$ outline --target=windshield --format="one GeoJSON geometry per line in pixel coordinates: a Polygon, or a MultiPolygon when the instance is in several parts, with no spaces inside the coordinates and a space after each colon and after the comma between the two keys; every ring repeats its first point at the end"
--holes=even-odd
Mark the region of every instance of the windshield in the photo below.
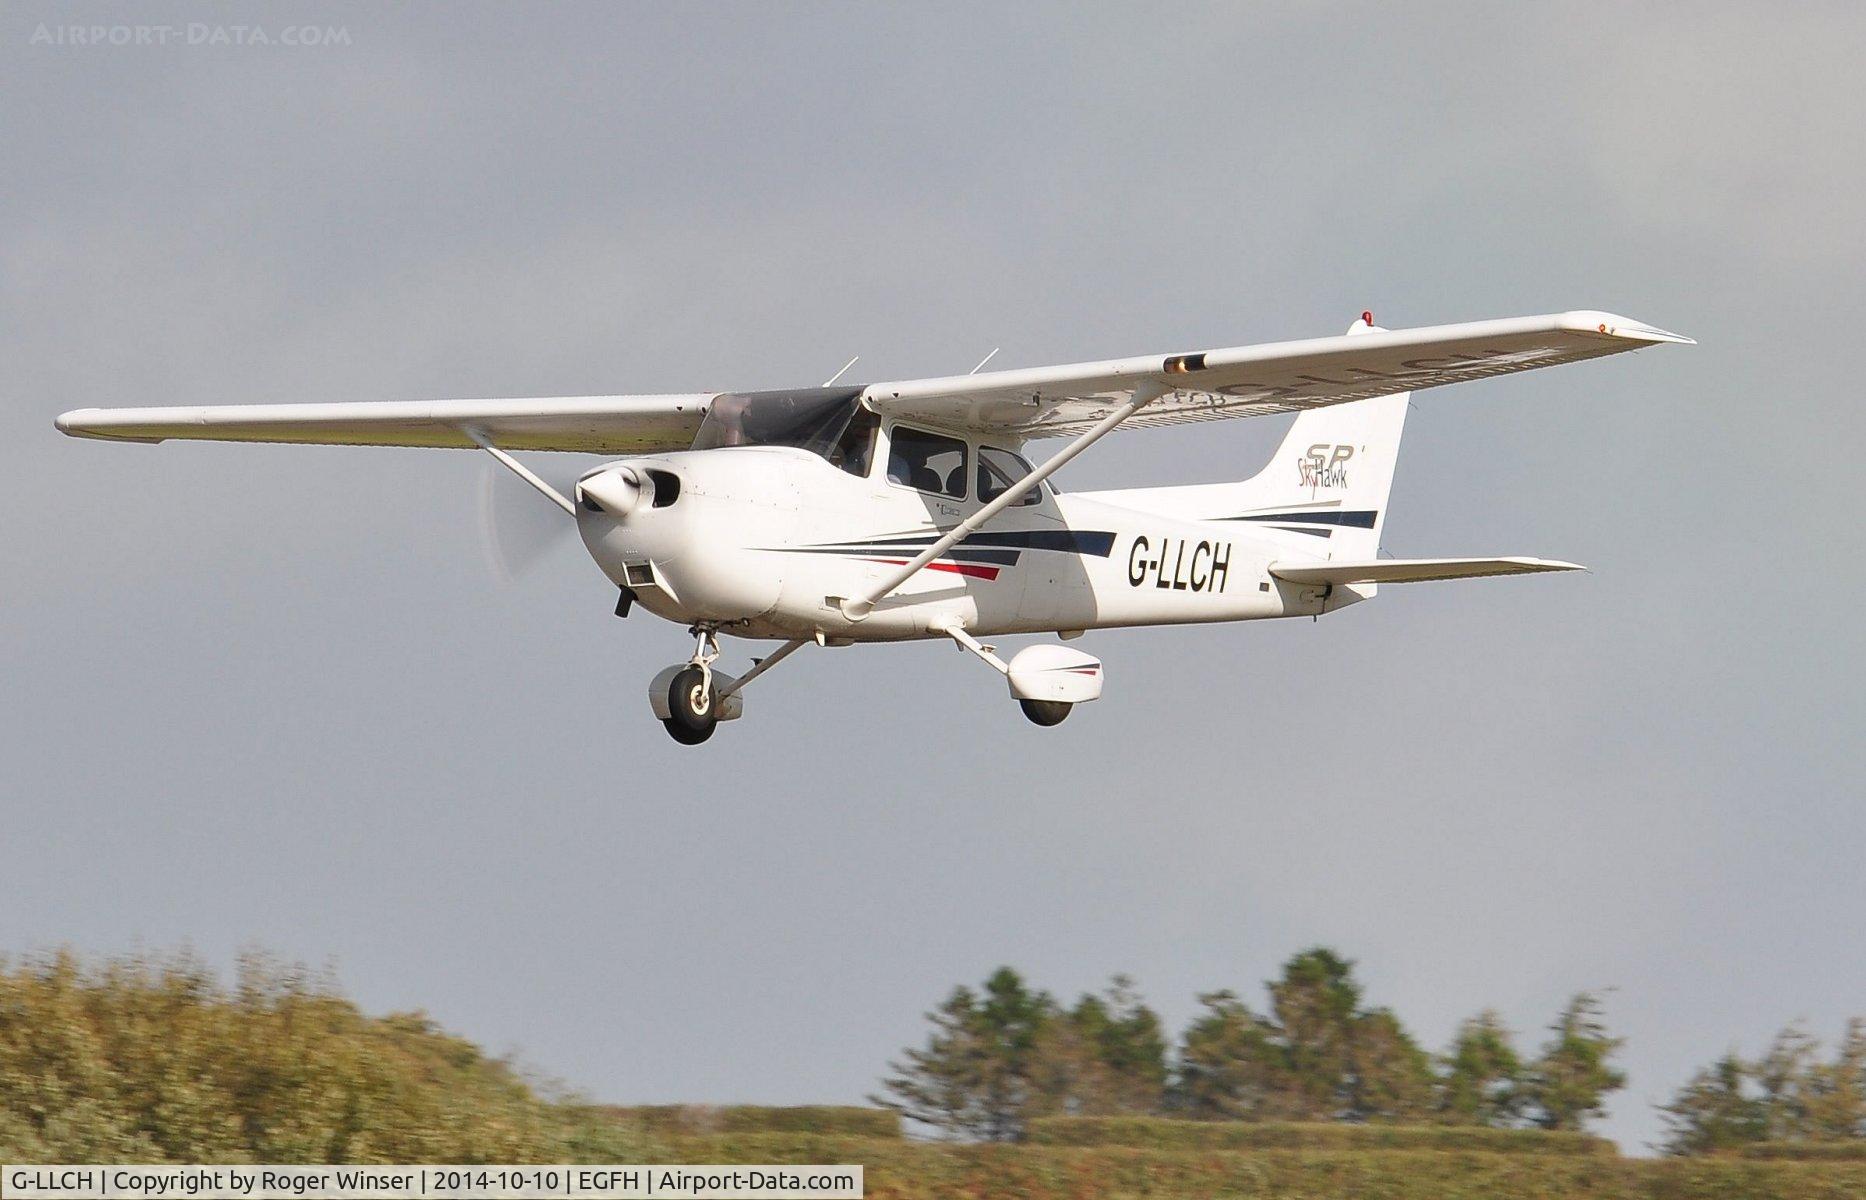
{"type": "Polygon", "coordinates": [[[700,450],[731,446],[788,446],[804,449],[828,458],[858,409],[862,387],[845,388],[819,388],[719,395],[713,400],[691,447],[700,450]]]}

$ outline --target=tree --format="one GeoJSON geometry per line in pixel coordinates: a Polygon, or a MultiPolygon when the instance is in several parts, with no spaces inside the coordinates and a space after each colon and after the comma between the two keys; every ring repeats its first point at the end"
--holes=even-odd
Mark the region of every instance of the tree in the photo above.
{"type": "Polygon", "coordinates": [[[1313,948],[1289,959],[1280,978],[1270,983],[1271,1015],[1257,1015],[1228,990],[1199,997],[1207,1010],[1190,1025],[1183,1039],[1177,1096],[1180,1106],[1192,1116],[1220,1119],[1358,1120],[1412,1120],[1431,1110],[1431,1063],[1388,1009],[1362,1010],[1361,988],[1353,976],[1353,963],[1324,948],[1313,948]]]}
{"type": "Polygon", "coordinates": [[[1768,1124],[1766,1105],[1760,1097],[1752,1094],[1753,1069],[1731,1052],[1695,1074],[1670,1102],[1660,1108],[1669,1129],[1664,1151],[1673,1155],[1696,1155],[1716,1152],[1767,1137],[1768,1124]]]}
{"type": "Polygon", "coordinates": [[[1275,1025],[1250,1010],[1233,992],[1223,990],[1199,995],[1198,1000],[1205,1010],[1189,1024],[1182,1038],[1175,1091],[1176,1106],[1190,1116],[1202,1119],[1261,1119],[1271,1114],[1274,1099],[1288,1090],[1275,1025]]]}
{"type": "Polygon", "coordinates": [[[1354,1031],[1362,991],[1352,975],[1353,963],[1320,946],[1300,953],[1286,962],[1282,978],[1269,984],[1274,1019],[1278,1027],[1289,1084],[1291,1114],[1301,1119],[1327,1120],[1349,1115],[1354,1031]]]}
{"type": "Polygon", "coordinates": [[[1866,1019],[1856,1018],[1849,1021],[1833,1063],[1816,1066],[1809,1074],[1806,1105],[1808,1136],[1818,1139],[1866,1138],[1866,1019]]]}
{"type": "Polygon", "coordinates": [[[1140,1000],[1129,977],[1116,975],[1102,995],[1083,995],[1074,1008],[1047,1024],[1035,1053],[1037,1104],[1044,1112],[1074,1115],[1151,1114],[1162,1108],[1167,1074],[1167,1048],[1159,1017],[1140,1000]]]}
{"type": "Polygon", "coordinates": [[[1625,1074],[1608,1064],[1624,1041],[1608,1035],[1601,1020],[1602,1005],[1594,994],[1583,992],[1573,997],[1550,1030],[1554,1035],[1530,1070],[1527,1093],[1534,1110],[1534,1123],[1545,1129],[1582,1131],[1589,1119],[1603,1114],[1606,1095],[1625,1086],[1625,1074]]]}
{"type": "Polygon", "coordinates": [[[978,1108],[986,1068],[986,1051],[978,1031],[977,999],[970,989],[960,985],[934,1010],[924,1014],[933,1027],[924,1049],[907,1048],[900,1059],[888,1063],[893,1074],[882,1079],[887,1096],[871,1095],[869,1101],[952,1135],[972,1134],[988,1123],[978,1108]]]}
{"type": "Polygon", "coordinates": [[[1450,1123],[1509,1128],[1520,1120],[1526,1100],[1523,1062],[1514,1045],[1512,1036],[1496,1012],[1487,1010],[1463,1022],[1448,1052],[1441,1059],[1441,1076],[1438,1110],[1441,1119],[1450,1123]]]}
{"type": "Polygon", "coordinates": [[[1435,1085],[1430,1056],[1410,1037],[1394,1014],[1384,1008],[1356,1014],[1350,1029],[1349,1069],[1343,1117],[1362,1122],[1408,1122],[1421,1120],[1433,1110],[1435,1085]]]}
{"type": "Polygon", "coordinates": [[[1791,1023],[1776,1035],[1760,1059],[1746,1063],[1732,1053],[1696,1073],[1663,1112],[1672,1132],[1665,1149],[1674,1154],[1710,1153],[1747,1141],[1826,1141],[1866,1138],[1866,1019],[1850,1020],[1832,1061],[1822,1061],[1820,1043],[1799,1023],[1791,1023]]]}
{"type": "Polygon", "coordinates": [[[1030,990],[1014,970],[1003,966],[987,979],[980,993],[960,986],[928,1017],[934,1027],[923,1050],[908,1049],[901,1060],[889,1064],[894,1074],[882,1080],[887,1096],[872,1096],[871,1101],[951,1134],[990,1140],[1014,1140],[1022,1135],[1025,1119],[1041,1097],[1039,1053],[1058,1008],[1046,993],[1030,990]]]}
{"type": "Polygon", "coordinates": [[[1157,1111],[1161,1105],[1168,1077],[1168,1042],[1159,1016],[1143,1003],[1131,977],[1117,974],[1100,998],[1084,997],[1075,1014],[1075,1020],[1091,1036],[1114,1079],[1121,1104],[1130,1111],[1157,1111]]]}
{"type": "Polygon", "coordinates": [[[1819,1049],[1817,1040],[1798,1022],[1792,1023],[1777,1034],[1764,1054],[1752,1067],[1752,1074],[1761,1090],[1766,1123],[1765,1136],[1768,1140],[1799,1140],[1809,1136],[1809,1087],[1819,1049]]]}

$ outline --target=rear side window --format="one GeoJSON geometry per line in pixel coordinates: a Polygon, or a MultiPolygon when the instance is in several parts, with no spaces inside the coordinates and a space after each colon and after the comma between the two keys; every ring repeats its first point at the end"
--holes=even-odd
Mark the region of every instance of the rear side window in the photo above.
{"type": "Polygon", "coordinates": [[[887,475],[891,481],[924,492],[962,499],[967,493],[967,444],[962,440],[928,432],[897,426],[892,432],[887,475]]]}
{"type": "MultiPolygon", "coordinates": [[[[978,452],[977,471],[977,496],[980,501],[989,502],[996,499],[1031,472],[1032,468],[1020,455],[993,447],[980,447],[978,452]]],[[[1042,499],[1042,489],[1040,484],[1023,495],[1013,506],[1027,506],[1039,504],[1042,499]]]]}

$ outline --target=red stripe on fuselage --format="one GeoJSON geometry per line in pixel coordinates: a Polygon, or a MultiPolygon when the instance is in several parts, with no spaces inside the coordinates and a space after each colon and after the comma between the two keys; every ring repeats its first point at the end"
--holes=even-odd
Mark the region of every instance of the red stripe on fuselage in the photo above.
{"type": "MultiPolygon", "coordinates": [[[[927,570],[942,571],[990,581],[997,578],[1001,569],[997,567],[935,561],[926,565],[927,570]]],[[[868,558],[867,561],[889,565],[905,565],[909,559],[881,558],[868,558]]]]}

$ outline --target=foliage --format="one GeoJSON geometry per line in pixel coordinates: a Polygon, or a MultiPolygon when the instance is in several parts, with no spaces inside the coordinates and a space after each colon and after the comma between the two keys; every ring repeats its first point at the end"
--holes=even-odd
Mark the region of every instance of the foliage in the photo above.
{"type": "Polygon", "coordinates": [[[899,1138],[900,1118],[894,1111],[856,1106],[748,1106],[664,1105],[660,1106],[592,1106],[586,1111],[593,1117],[655,1135],[694,1135],[756,1133],[805,1133],[842,1135],[873,1138],[899,1138]]]}
{"type": "Polygon", "coordinates": [[[1166,1078],[1165,1041],[1157,1016],[1140,1003],[1128,980],[1118,976],[1102,997],[1086,996],[1066,1011],[1047,993],[1030,990],[1016,972],[1005,966],[992,974],[979,992],[960,986],[927,1017],[934,1027],[924,1048],[905,1050],[872,1102],[950,1135],[988,1140],[1014,1140],[1031,1116],[1055,1112],[1152,1111],[1160,1102],[1166,1078]]]}
{"type": "Polygon", "coordinates": [[[1783,1029],[1760,1058],[1747,1062],[1732,1052],[1695,1074],[1662,1110],[1669,1128],[1665,1151],[1676,1156],[1714,1153],[1754,1144],[1866,1146],[1866,1020],[1850,1021],[1832,1059],[1823,1062],[1819,1043],[1797,1023],[1783,1029]]]}
{"type": "Polygon", "coordinates": [[[1740,1147],[1737,1152],[1740,1157],[1761,1160],[1838,1161],[1853,1161],[1866,1162],[1866,1138],[1816,1142],[1756,1142],[1740,1147]]]}
{"type": "Polygon", "coordinates": [[[1526,1129],[1495,1129],[1464,1125],[1420,1125],[1213,1121],[1139,1117],[1108,1118],[1043,1118],[1030,1122],[1029,1141],[1040,1144],[1084,1146],[1121,1146],[1159,1150],[1348,1150],[1355,1149],[1477,1151],[1522,1154],[1615,1156],[1618,1152],[1612,1141],[1586,1134],[1526,1129]]]}
{"type": "Polygon", "coordinates": [[[1487,1010],[1465,1021],[1458,1029],[1452,1045],[1440,1061],[1442,1073],[1438,1107],[1439,1118],[1450,1123],[1505,1128],[1517,1124],[1527,1106],[1526,1069],[1509,1032],[1495,1012],[1487,1010]]]}
{"type": "Polygon", "coordinates": [[[580,1154],[603,1155],[634,1149],[614,1132],[592,1128],[575,1110],[541,1100],[507,1063],[487,1058],[472,1044],[444,1033],[420,1013],[367,1018],[325,982],[252,956],[242,962],[232,990],[223,989],[205,967],[188,957],[119,959],[88,972],[67,952],[0,969],[0,1158],[6,1161],[255,1162],[557,1161],[580,1154]]]}
{"type": "Polygon", "coordinates": [[[1557,1037],[1534,1063],[1525,1065],[1496,1014],[1485,1013],[1465,1023],[1447,1054],[1436,1059],[1421,1048],[1391,1010],[1366,1005],[1351,960],[1319,946],[1294,955],[1268,985],[1269,1009],[1260,1014],[1229,990],[1200,995],[1202,1010],[1186,1027],[1172,1056],[1158,1018],[1138,997],[1131,980],[1117,976],[1104,995],[1083,997],[1068,1010],[1005,967],[995,972],[978,991],[960,986],[927,1017],[933,1026],[926,1042],[892,1062],[877,1103],[953,1137],[1015,1141],[1031,1120],[1049,1116],[1180,1115],[1207,1120],[1416,1123],[1435,1121],[1505,1128],[1531,1121],[1550,1129],[1579,1130],[1623,1077],[1607,1063],[1620,1043],[1606,1036],[1591,995],[1576,996],[1555,1026],[1557,1037]]]}
{"type": "Polygon", "coordinates": [[[1581,1130],[1588,1119],[1602,1114],[1606,1095],[1625,1086],[1625,1074],[1608,1064],[1624,1041],[1608,1036],[1601,1018],[1601,1006],[1597,996],[1584,992],[1573,997],[1550,1030],[1555,1035],[1529,1070],[1525,1090],[1534,1123],[1548,1130],[1581,1130]]]}
{"type": "Polygon", "coordinates": [[[1430,1060],[1389,1010],[1364,1008],[1351,962],[1325,948],[1314,948],[1290,958],[1280,979],[1270,983],[1271,1013],[1258,1016],[1228,990],[1199,997],[1207,1010],[1188,1027],[1181,1044],[1177,1108],[1191,1116],[1211,1119],[1393,1121],[1420,1120],[1433,1108],[1434,1082],[1430,1060]]]}
{"type": "MultiPolygon", "coordinates": [[[[950,1197],[1018,1197],[1022,1200],[1072,1200],[1203,1197],[1260,1200],[1331,1200],[1337,1196],[1387,1200],[1731,1200],[1856,1200],[1866,1193],[1866,1163],[1751,1162],[1738,1159],[1632,1160],[1606,1154],[1539,1155],[1399,1149],[1295,1150],[1154,1149],[1119,1146],[1006,1145],[789,1135],[675,1139],[666,1149],[669,1161],[696,1163],[856,1163],[864,1165],[869,1200],[931,1200],[950,1197]]],[[[1522,1137],[1560,1139],[1567,1136],[1517,1130],[1522,1137]]],[[[1487,1131],[1466,1129],[1444,1132],[1482,1135],[1487,1131]]],[[[1364,1132],[1390,1134],[1392,1129],[1368,1127],[1364,1132]]]]}
{"type": "Polygon", "coordinates": [[[1708,1158],[1655,1160],[1639,1163],[1640,1195],[1651,1200],[1855,1200],[1866,1195],[1866,1163],[1764,1162],[1712,1157],[1708,1158]]]}
{"type": "Polygon", "coordinates": [[[1807,1137],[1818,1139],[1866,1139],[1866,1019],[1856,1018],[1849,1023],[1832,1062],[1817,1065],[1809,1072],[1804,1109],[1807,1123],[1807,1137]]]}
{"type": "Polygon", "coordinates": [[[1672,1155],[1692,1155],[1720,1152],[1747,1143],[1760,1141],[1768,1136],[1767,1104],[1749,1088],[1749,1067],[1733,1054],[1728,1054],[1697,1072],[1661,1111],[1669,1129],[1665,1149],[1672,1155]]]}
{"type": "Polygon", "coordinates": [[[1102,995],[1083,995],[1073,1009],[1044,1024],[1036,1049],[1036,1102],[1032,1112],[1089,1115],[1158,1111],[1164,1099],[1168,1077],[1167,1040],[1158,1016],[1141,1002],[1131,979],[1117,974],[1102,995]]]}

